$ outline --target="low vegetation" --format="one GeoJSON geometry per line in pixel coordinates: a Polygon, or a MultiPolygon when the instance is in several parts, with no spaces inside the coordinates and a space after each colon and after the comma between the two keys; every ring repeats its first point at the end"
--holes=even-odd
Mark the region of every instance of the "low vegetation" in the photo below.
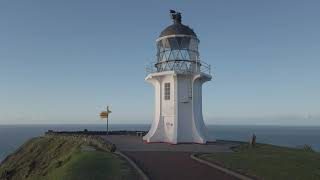
{"type": "Polygon", "coordinates": [[[81,180],[83,179],[88,180],[92,179],[96,180],[103,179],[105,180],[110,179],[138,179],[138,176],[135,171],[131,168],[127,162],[115,154],[111,152],[115,150],[114,145],[103,142],[98,138],[91,136],[83,136],[77,137],[73,136],[47,135],[46,136],[34,138],[23,145],[14,153],[5,159],[0,166],[0,179],[6,179],[19,180],[23,179],[28,180],[81,180]],[[84,150],[83,147],[87,147],[91,147],[90,150],[84,150]]]}
{"type": "Polygon", "coordinates": [[[256,144],[253,148],[246,144],[244,144],[234,149],[235,153],[224,153],[202,154],[197,156],[202,159],[207,160],[225,167],[248,175],[257,179],[274,180],[320,180],[320,153],[314,152],[309,150],[301,149],[296,149],[276,146],[263,144],[256,144]]]}
{"type": "MultiPolygon", "coordinates": [[[[304,145],[299,149],[301,149],[307,152],[315,152],[312,147],[311,145],[306,144],[304,145]]],[[[299,147],[298,146],[298,148],[299,148],[299,147]]]]}

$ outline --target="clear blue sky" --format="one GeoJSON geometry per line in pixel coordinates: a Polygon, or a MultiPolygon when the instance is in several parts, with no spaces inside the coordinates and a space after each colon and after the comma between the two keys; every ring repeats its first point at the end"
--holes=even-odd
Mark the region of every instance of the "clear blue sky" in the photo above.
{"type": "Polygon", "coordinates": [[[153,86],[144,82],[146,64],[155,59],[155,40],[163,28],[171,24],[168,13],[169,9],[175,9],[182,12],[183,23],[192,27],[200,39],[200,58],[214,67],[215,79],[203,86],[203,110],[206,123],[211,124],[271,124],[294,125],[320,125],[320,1],[271,0],[270,1],[242,0],[199,1],[193,0],[145,0],[125,1],[39,0],[22,1],[6,0],[0,2],[0,124],[53,123],[101,123],[97,115],[106,105],[110,105],[112,110],[112,123],[151,123],[153,116],[154,99],[153,86]]]}

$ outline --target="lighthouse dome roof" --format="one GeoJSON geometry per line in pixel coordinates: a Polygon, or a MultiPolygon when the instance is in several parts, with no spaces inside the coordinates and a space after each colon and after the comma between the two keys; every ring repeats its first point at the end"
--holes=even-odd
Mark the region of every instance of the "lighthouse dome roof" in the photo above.
{"type": "Polygon", "coordinates": [[[175,10],[170,10],[171,19],[173,20],[173,24],[167,27],[161,32],[159,37],[162,37],[172,35],[189,35],[197,37],[194,31],[188,26],[182,24],[181,21],[182,20],[181,13],[179,12],[173,11],[175,10]]]}
{"type": "Polygon", "coordinates": [[[189,35],[197,37],[194,31],[189,27],[180,23],[175,23],[167,27],[161,32],[159,37],[162,37],[170,35],[189,35]]]}

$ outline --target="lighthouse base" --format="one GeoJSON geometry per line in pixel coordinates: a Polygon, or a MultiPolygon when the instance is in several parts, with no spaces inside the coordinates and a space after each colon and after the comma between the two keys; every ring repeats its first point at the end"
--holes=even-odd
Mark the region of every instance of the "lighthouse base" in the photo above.
{"type": "Polygon", "coordinates": [[[148,75],[145,80],[153,85],[155,89],[155,117],[150,130],[143,138],[144,141],[148,143],[157,142],[164,142],[172,144],[185,143],[197,143],[204,144],[208,141],[214,141],[213,137],[208,139],[207,132],[203,119],[202,112],[202,84],[211,79],[210,75],[202,73],[192,74],[180,74],[173,71],[167,71],[165,72],[153,73],[148,75]]]}

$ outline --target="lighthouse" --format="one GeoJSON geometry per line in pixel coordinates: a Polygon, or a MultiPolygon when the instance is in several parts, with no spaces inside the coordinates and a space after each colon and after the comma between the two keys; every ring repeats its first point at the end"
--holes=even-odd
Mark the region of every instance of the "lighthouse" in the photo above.
{"type": "Polygon", "coordinates": [[[195,32],[189,27],[182,23],[181,13],[170,9],[170,14],[173,21],[173,24],[164,29],[156,40],[157,49],[156,62],[152,63],[151,67],[147,68],[147,76],[144,80],[154,85],[155,95],[155,103],[154,118],[150,130],[142,139],[148,143],[155,142],[164,142],[173,144],[184,143],[196,143],[205,144],[208,140],[206,129],[203,118],[202,111],[202,84],[211,80],[210,69],[210,65],[200,60],[198,48],[199,40],[195,32]]]}

